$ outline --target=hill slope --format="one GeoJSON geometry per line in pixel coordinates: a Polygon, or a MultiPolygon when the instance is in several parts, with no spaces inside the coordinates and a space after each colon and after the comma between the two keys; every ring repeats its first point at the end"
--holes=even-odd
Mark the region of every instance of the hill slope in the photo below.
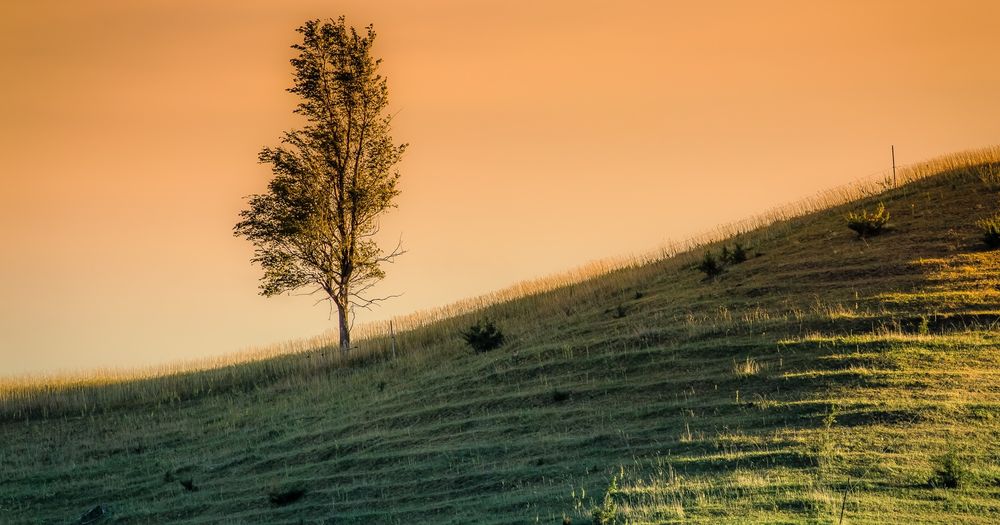
{"type": "Polygon", "coordinates": [[[108,523],[562,523],[563,516],[588,524],[592,507],[602,505],[620,523],[839,523],[897,523],[1000,523],[1000,335],[993,329],[1000,318],[1000,252],[984,250],[974,222],[1000,210],[1000,157],[987,164],[948,171],[861,201],[811,214],[739,236],[751,257],[709,281],[692,264],[705,250],[633,268],[401,334],[398,359],[376,354],[344,364],[323,350],[276,360],[284,365],[254,365],[119,386],[87,387],[6,402],[0,411],[0,523],[69,523],[99,503],[108,505],[108,523]],[[506,346],[486,354],[471,354],[456,333],[479,315],[490,315],[510,336],[506,346]],[[888,231],[862,241],[844,226],[844,213],[883,202],[892,214],[888,231]],[[937,474],[949,452],[964,475],[960,488],[946,488],[937,474]]]}

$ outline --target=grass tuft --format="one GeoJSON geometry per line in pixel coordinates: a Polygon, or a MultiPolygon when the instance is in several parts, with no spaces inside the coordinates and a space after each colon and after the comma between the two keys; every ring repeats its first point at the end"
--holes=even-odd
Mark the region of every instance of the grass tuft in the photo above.
{"type": "Polygon", "coordinates": [[[743,361],[736,361],[734,360],[732,369],[734,376],[740,378],[754,376],[758,375],[763,370],[763,366],[754,359],[748,355],[743,361]]]}

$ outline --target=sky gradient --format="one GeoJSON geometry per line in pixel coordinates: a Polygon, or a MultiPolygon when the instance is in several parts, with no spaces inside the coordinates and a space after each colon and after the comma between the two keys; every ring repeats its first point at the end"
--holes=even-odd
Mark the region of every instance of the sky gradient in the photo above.
{"type": "Polygon", "coordinates": [[[198,358],[313,335],[335,328],[326,308],[305,297],[264,298],[256,294],[259,269],[250,265],[251,245],[231,234],[246,195],[264,190],[270,174],[255,156],[296,124],[289,60],[297,26],[307,19],[345,15],[352,25],[374,24],[391,95],[395,139],[411,145],[403,162],[399,206],[382,221],[386,244],[401,236],[408,253],[388,268],[379,293],[404,295],[359,318],[360,322],[409,313],[607,257],[645,250],[887,168],[891,143],[901,164],[1000,142],[998,2],[580,2],[384,2],[102,1],[87,2],[5,2],[0,9],[0,291],[0,375],[148,365],[198,358]]]}

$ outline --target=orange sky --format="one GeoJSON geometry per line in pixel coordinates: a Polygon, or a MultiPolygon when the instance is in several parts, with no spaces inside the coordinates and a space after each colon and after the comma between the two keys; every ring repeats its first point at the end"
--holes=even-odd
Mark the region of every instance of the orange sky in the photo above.
{"type": "Polygon", "coordinates": [[[255,154],[295,124],[288,60],[296,26],[307,18],[346,15],[353,25],[375,24],[396,115],[395,137],[412,145],[404,161],[400,206],[382,224],[388,238],[402,234],[409,253],[394,264],[379,291],[405,294],[359,320],[372,320],[430,307],[605,257],[644,250],[886,168],[889,144],[895,144],[899,163],[1000,142],[999,2],[581,2],[441,1],[401,2],[93,1],[3,2],[0,18],[0,374],[145,365],[232,352],[245,347],[313,335],[333,327],[326,308],[300,296],[268,299],[256,295],[258,270],[249,265],[251,246],[230,234],[245,195],[263,190],[270,173],[255,154]]]}

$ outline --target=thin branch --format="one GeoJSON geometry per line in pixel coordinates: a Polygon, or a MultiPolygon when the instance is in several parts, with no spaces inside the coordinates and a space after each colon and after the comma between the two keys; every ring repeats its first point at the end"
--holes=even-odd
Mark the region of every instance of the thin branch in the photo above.
{"type": "Polygon", "coordinates": [[[387,255],[375,259],[380,262],[386,262],[390,263],[394,262],[395,258],[406,253],[406,250],[402,250],[402,234],[400,237],[395,248],[394,248],[392,252],[387,255]]]}
{"type": "Polygon", "coordinates": [[[364,298],[353,294],[349,294],[357,300],[350,300],[350,302],[353,306],[366,309],[370,311],[372,306],[377,306],[382,302],[391,299],[402,297],[403,293],[388,295],[388,296],[373,298],[364,298]]]}
{"type": "MultiPolygon", "coordinates": [[[[318,287],[310,292],[292,293],[290,291],[289,295],[298,296],[310,296],[320,292],[326,292],[322,287],[318,287]]],[[[313,304],[318,304],[319,301],[326,300],[321,298],[320,300],[313,304]]]]}

